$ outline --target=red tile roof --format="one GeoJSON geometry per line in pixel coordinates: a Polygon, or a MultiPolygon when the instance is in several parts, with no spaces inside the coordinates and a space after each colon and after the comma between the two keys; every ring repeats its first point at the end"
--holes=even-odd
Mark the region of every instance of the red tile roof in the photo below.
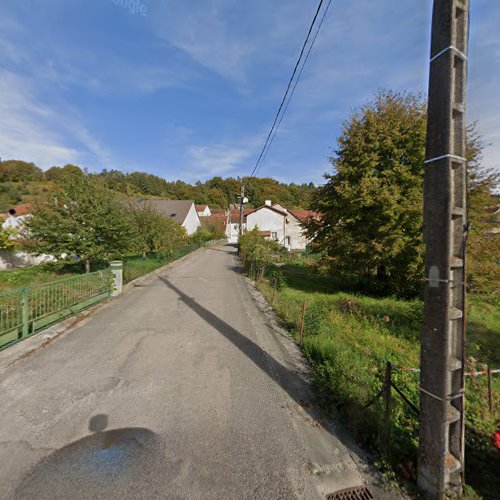
{"type": "MultiPolygon", "coordinates": [[[[29,203],[24,203],[13,207],[16,212],[15,216],[21,216],[25,215],[32,214],[34,210],[33,206],[29,203]]],[[[1,214],[0,215],[0,219],[5,220],[9,215],[8,210],[7,213],[1,214]]]]}
{"type": "MultiPolygon", "coordinates": [[[[239,209],[232,209],[230,212],[230,222],[233,223],[239,223],[240,215],[239,209]]],[[[244,217],[244,221],[248,214],[254,211],[253,209],[244,209],[243,213],[244,217]]]]}
{"type": "Polygon", "coordinates": [[[209,205],[203,204],[199,205],[195,205],[196,211],[201,212],[199,211],[204,211],[208,206],[209,205]]]}
{"type": "Polygon", "coordinates": [[[321,216],[320,212],[318,212],[311,210],[289,210],[290,213],[296,218],[301,221],[306,221],[304,220],[313,219],[318,220],[322,217],[321,216]]]}

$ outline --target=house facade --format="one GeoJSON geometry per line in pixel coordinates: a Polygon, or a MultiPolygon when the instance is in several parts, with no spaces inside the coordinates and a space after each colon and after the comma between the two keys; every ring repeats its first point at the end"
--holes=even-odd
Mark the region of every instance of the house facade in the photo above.
{"type": "MultiPolygon", "coordinates": [[[[301,224],[310,217],[314,218],[318,217],[318,213],[307,210],[289,210],[279,204],[273,204],[268,199],[264,205],[255,209],[244,211],[243,230],[252,230],[257,228],[265,238],[268,238],[278,242],[290,251],[298,251],[305,250],[308,240],[304,233],[304,230],[301,224]]],[[[239,210],[231,210],[228,225],[227,233],[229,242],[234,243],[238,242],[239,230],[239,210]]]]}

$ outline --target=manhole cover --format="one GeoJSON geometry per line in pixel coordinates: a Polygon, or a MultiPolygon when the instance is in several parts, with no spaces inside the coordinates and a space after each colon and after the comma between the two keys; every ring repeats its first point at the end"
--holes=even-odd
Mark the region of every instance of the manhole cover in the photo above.
{"type": "Polygon", "coordinates": [[[368,488],[364,487],[358,487],[348,488],[332,493],[327,496],[327,500],[371,500],[375,498],[368,488]]]}

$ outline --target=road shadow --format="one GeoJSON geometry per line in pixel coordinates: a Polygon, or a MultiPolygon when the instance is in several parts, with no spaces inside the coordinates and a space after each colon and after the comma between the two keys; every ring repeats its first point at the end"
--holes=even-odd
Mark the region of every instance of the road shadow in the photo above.
{"type": "Polygon", "coordinates": [[[158,488],[158,478],[171,477],[172,482],[180,472],[182,463],[168,458],[162,438],[147,428],[133,427],[121,428],[105,431],[108,423],[108,416],[103,414],[93,416],[89,422],[89,429],[92,433],[57,450],[39,461],[24,477],[15,493],[14,499],[64,499],[77,498],[81,499],[134,498],[166,498],[158,488]]]}
{"type": "Polygon", "coordinates": [[[318,410],[314,405],[314,398],[310,383],[305,374],[298,371],[293,371],[284,366],[254,342],[203,306],[172,283],[166,276],[158,277],[168,287],[178,295],[180,300],[185,304],[229,341],[255,364],[261,370],[280,386],[292,399],[300,405],[309,417],[305,419],[308,423],[316,427],[325,429],[347,448],[358,454],[359,450],[341,427],[333,429],[329,422],[323,418],[318,410]]]}

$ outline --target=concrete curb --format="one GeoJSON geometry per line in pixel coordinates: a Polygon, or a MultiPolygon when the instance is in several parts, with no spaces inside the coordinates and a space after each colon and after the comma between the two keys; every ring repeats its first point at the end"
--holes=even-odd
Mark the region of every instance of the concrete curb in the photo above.
{"type": "Polygon", "coordinates": [[[128,293],[137,286],[145,284],[169,268],[183,261],[197,253],[211,247],[201,247],[184,256],[161,267],[124,285],[122,294],[115,298],[110,298],[102,301],[39,332],[31,337],[17,343],[1,351],[0,352],[0,375],[4,373],[9,367],[33,354],[40,349],[48,346],[51,342],[72,331],[96,312],[112,304],[126,293],[128,293]]]}

